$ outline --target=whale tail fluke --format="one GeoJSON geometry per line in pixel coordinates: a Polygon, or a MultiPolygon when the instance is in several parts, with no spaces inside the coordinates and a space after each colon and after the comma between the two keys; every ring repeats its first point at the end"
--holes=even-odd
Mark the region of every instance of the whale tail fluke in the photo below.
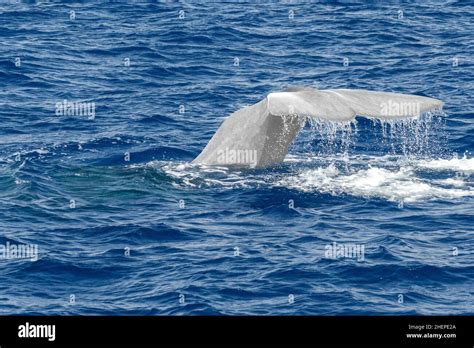
{"type": "Polygon", "coordinates": [[[270,93],[267,98],[269,113],[276,116],[291,115],[305,116],[339,122],[349,121],[358,116],[381,119],[394,119],[412,117],[417,117],[426,112],[441,109],[443,105],[442,101],[432,98],[420,96],[386,92],[379,92],[363,90],[338,89],[324,90],[318,90],[307,88],[294,88],[284,92],[270,93]]]}
{"type": "Polygon", "coordinates": [[[193,162],[203,164],[212,165],[262,167],[282,162],[288,151],[288,147],[301,129],[307,117],[317,118],[337,122],[347,122],[358,116],[388,120],[393,119],[411,117],[417,117],[426,112],[442,108],[443,104],[440,100],[427,97],[394,93],[342,89],[324,90],[297,87],[281,92],[268,94],[266,98],[255,104],[236,111],[223,122],[205,148],[193,162]]]}

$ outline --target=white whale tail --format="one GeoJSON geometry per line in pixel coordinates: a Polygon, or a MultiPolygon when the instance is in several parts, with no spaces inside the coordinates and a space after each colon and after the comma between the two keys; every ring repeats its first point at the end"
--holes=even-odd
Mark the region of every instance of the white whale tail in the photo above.
{"type": "Polygon", "coordinates": [[[288,147],[298,133],[307,117],[317,118],[337,122],[347,122],[358,116],[381,119],[395,119],[419,116],[423,113],[442,109],[443,102],[433,98],[395,93],[345,89],[317,90],[310,88],[293,88],[283,92],[271,93],[263,100],[251,106],[243,108],[232,114],[225,120],[201,153],[193,162],[210,165],[257,167],[262,167],[282,162],[288,151],[288,147]]]}
{"type": "Polygon", "coordinates": [[[306,88],[302,88],[296,91],[290,91],[275,93],[271,93],[267,96],[269,112],[273,115],[278,116],[292,114],[306,116],[339,122],[348,121],[358,116],[382,119],[390,119],[412,117],[416,117],[425,112],[442,108],[443,103],[439,100],[432,98],[420,96],[386,92],[378,92],[362,90],[339,89],[327,90],[317,90],[306,88]]]}

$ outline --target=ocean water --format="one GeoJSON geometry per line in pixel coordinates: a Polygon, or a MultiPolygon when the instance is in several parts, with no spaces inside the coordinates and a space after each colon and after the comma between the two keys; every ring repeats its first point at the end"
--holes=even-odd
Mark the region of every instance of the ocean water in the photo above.
{"type": "Polygon", "coordinates": [[[0,314],[127,315],[331,315],[474,314],[474,160],[472,156],[474,129],[472,97],[474,93],[474,6],[469,1],[373,2],[366,4],[353,1],[262,3],[81,2],[67,3],[1,1],[0,14],[0,252],[0,314]],[[291,147],[284,164],[267,169],[233,170],[189,164],[231,112],[290,86],[310,86],[318,88],[357,88],[432,96],[445,102],[444,110],[413,120],[385,123],[359,118],[348,125],[309,121],[291,147]],[[65,102],[89,104],[88,114],[62,115],[57,104],[65,102]],[[13,257],[12,246],[37,246],[37,257],[13,257]],[[329,254],[333,248],[352,246],[357,253],[329,254]]]}

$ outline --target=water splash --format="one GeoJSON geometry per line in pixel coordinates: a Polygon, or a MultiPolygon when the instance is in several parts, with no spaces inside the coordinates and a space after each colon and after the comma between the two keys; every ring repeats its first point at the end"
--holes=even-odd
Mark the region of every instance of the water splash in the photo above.
{"type": "Polygon", "coordinates": [[[373,119],[373,125],[376,131],[380,131],[381,137],[380,141],[383,148],[389,148],[390,153],[394,155],[401,154],[406,157],[432,156],[436,154],[440,155],[445,147],[446,138],[445,127],[445,119],[441,111],[423,113],[420,117],[389,120],[383,120],[373,119]]]}
{"type": "MultiPolygon", "coordinates": [[[[233,189],[263,187],[283,187],[300,191],[330,194],[336,196],[347,194],[368,199],[375,198],[396,202],[401,210],[406,203],[436,199],[458,199],[474,196],[474,185],[469,176],[474,170],[474,162],[465,154],[463,158],[441,159],[445,120],[439,113],[424,113],[420,117],[392,120],[374,120],[358,123],[356,119],[349,122],[335,122],[311,118],[299,120],[307,123],[306,131],[298,141],[306,151],[287,156],[285,162],[290,165],[281,170],[263,171],[230,171],[226,168],[185,165],[169,163],[160,167],[166,174],[174,178],[177,186],[233,189]],[[366,141],[363,137],[370,137],[370,146],[382,151],[384,155],[367,155],[358,153],[361,143],[366,141]],[[445,171],[454,172],[444,176],[445,171]]],[[[294,122],[295,118],[289,115],[287,122],[294,122]]]]}
{"type": "Polygon", "coordinates": [[[311,143],[317,142],[317,153],[320,155],[338,154],[347,159],[350,149],[354,144],[355,136],[357,133],[357,120],[353,120],[346,122],[336,122],[308,117],[307,122],[309,123],[311,143]]]}

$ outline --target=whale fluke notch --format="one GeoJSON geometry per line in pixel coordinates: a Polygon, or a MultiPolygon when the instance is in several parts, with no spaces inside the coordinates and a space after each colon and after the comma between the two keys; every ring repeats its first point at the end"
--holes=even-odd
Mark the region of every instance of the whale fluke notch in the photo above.
{"type": "Polygon", "coordinates": [[[422,113],[442,108],[443,102],[436,99],[427,97],[387,92],[379,92],[363,90],[337,89],[321,90],[305,87],[293,87],[281,92],[269,93],[266,98],[253,105],[245,107],[231,114],[221,125],[202,152],[193,162],[208,165],[215,165],[245,167],[263,167],[272,165],[282,162],[288,151],[289,146],[304,124],[307,117],[315,118],[337,122],[347,122],[358,116],[381,119],[395,119],[420,116],[422,113]]]}

